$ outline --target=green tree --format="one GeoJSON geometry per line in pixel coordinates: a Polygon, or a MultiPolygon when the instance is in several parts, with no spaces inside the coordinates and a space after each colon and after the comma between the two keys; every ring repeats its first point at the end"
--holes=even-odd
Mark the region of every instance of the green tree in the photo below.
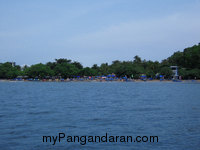
{"type": "Polygon", "coordinates": [[[42,79],[46,77],[47,76],[51,76],[53,75],[53,71],[51,70],[49,66],[45,65],[40,63],[40,64],[33,65],[29,68],[25,70],[26,75],[27,75],[32,78],[39,77],[37,78],[42,78],[42,79]]]}
{"type": "Polygon", "coordinates": [[[75,62],[72,63],[75,67],[79,69],[83,69],[83,67],[81,63],[75,61],[75,62]]]}
{"type": "Polygon", "coordinates": [[[168,67],[164,67],[160,69],[160,74],[163,75],[168,78],[172,78],[171,77],[173,73],[172,70],[168,67]]]}
{"type": "Polygon", "coordinates": [[[96,71],[95,70],[88,67],[85,68],[84,68],[80,71],[80,75],[83,76],[95,76],[96,75],[96,71]]]}
{"type": "Polygon", "coordinates": [[[134,61],[133,62],[137,64],[140,64],[142,61],[140,57],[136,55],[134,58],[134,61]]]}
{"type": "Polygon", "coordinates": [[[79,70],[73,65],[71,64],[65,63],[61,63],[63,64],[57,64],[54,70],[56,76],[61,76],[63,78],[70,78],[77,75],[79,70]]]}
{"type": "Polygon", "coordinates": [[[19,74],[20,76],[21,71],[20,68],[21,70],[20,66],[11,66],[13,65],[9,62],[5,62],[7,63],[0,64],[0,78],[3,79],[11,79],[16,78],[19,74]]]}
{"type": "Polygon", "coordinates": [[[72,61],[64,58],[59,58],[61,59],[55,59],[56,63],[59,64],[65,63],[70,64],[71,62],[72,61]]]}

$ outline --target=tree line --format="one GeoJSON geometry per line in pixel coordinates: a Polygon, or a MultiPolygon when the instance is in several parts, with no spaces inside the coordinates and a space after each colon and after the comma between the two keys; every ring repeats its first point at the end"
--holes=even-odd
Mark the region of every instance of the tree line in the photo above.
{"type": "Polygon", "coordinates": [[[21,76],[28,78],[38,78],[42,79],[55,77],[56,78],[69,78],[89,76],[99,76],[106,75],[114,73],[118,77],[125,77],[137,79],[140,78],[141,74],[145,74],[149,78],[155,78],[159,75],[163,75],[166,78],[171,78],[172,74],[172,69],[171,71],[170,66],[179,66],[179,75],[184,79],[200,79],[200,44],[191,47],[184,49],[182,53],[181,51],[176,52],[171,56],[161,62],[148,60],[150,61],[142,60],[139,56],[135,56],[132,61],[121,61],[117,60],[113,61],[110,65],[107,63],[103,63],[100,65],[95,64],[91,67],[83,67],[81,63],[79,62],[63,58],[57,59],[53,62],[48,62],[45,64],[40,63],[29,66],[24,66],[22,67],[13,63],[8,62],[0,63],[0,79],[12,79],[21,76]]]}

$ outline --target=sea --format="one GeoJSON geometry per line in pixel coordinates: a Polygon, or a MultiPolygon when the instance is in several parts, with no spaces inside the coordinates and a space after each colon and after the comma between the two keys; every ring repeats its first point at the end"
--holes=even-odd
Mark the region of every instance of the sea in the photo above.
{"type": "Polygon", "coordinates": [[[100,82],[0,82],[0,150],[77,150],[81,149],[86,150],[143,150],[200,150],[200,83],[194,82],[100,82]],[[125,141],[120,139],[131,135],[135,140],[137,136],[137,141],[125,141]],[[149,141],[152,136],[157,137],[157,140],[149,141]],[[104,139],[99,141],[99,137],[104,139]],[[111,136],[114,140],[110,141],[111,136]]]}

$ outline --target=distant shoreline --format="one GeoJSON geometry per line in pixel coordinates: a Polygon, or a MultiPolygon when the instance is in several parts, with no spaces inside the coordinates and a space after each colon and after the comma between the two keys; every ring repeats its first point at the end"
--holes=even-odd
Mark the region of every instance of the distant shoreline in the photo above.
{"type": "Polygon", "coordinates": [[[172,82],[184,82],[182,83],[188,82],[186,83],[191,82],[196,82],[200,83],[200,80],[181,80],[177,81],[169,80],[148,80],[144,81],[139,79],[134,79],[136,80],[133,79],[125,81],[127,80],[116,80],[112,81],[100,80],[82,80],[84,81],[78,80],[62,80],[64,81],[58,80],[39,80],[35,81],[23,80],[14,80],[4,79],[0,79],[0,82],[163,82],[167,83],[172,82]]]}

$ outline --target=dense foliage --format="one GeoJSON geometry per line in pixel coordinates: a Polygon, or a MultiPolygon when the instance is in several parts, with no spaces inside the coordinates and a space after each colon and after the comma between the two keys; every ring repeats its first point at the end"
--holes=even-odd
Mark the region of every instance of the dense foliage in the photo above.
{"type": "Polygon", "coordinates": [[[33,65],[29,67],[27,66],[21,67],[18,65],[13,65],[13,63],[8,62],[4,63],[0,63],[0,79],[12,79],[21,76],[25,78],[38,78],[42,79],[47,78],[71,78],[79,76],[81,77],[86,76],[97,76],[106,75],[114,73],[118,77],[122,77],[127,76],[125,77],[137,79],[143,74],[150,78],[155,78],[159,75],[164,75],[165,78],[171,78],[172,74],[172,69],[171,71],[170,66],[174,66],[174,65],[179,67],[179,74],[185,79],[200,79],[200,44],[189,48],[185,48],[183,52],[176,52],[171,56],[161,62],[155,61],[151,61],[141,60],[140,56],[135,56],[132,61],[122,61],[116,60],[112,62],[109,66],[108,63],[102,63],[99,67],[96,63],[91,67],[84,67],[78,62],[73,62],[70,60],[62,58],[63,59],[56,59],[55,62],[49,62],[45,64],[41,64],[41,63],[33,65]]]}

